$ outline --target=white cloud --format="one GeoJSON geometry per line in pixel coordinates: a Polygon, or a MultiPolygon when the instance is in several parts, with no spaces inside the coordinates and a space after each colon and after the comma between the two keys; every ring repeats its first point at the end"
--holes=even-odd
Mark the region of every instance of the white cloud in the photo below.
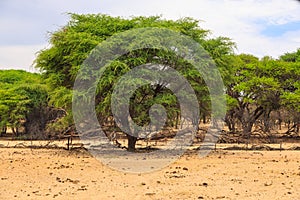
{"type": "Polygon", "coordinates": [[[0,67],[12,67],[16,68],[21,66],[28,68],[32,63],[35,57],[34,53],[46,45],[35,45],[46,41],[46,35],[47,31],[52,31],[67,22],[67,17],[64,13],[68,12],[83,13],[103,13],[115,16],[120,16],[127,17],[140,15],[145,16],[162,14],[164,18],[173,19],[177,19],[183,17],[192,17],[203,21],[199,23],[201,27],[211,30],[214,36],[225,36],[233,39],[237,44],[239,53],[250,53],[260,57],[266,55],[270,55],[276,57],[288,51],[293,51],[300,47],[300,28],[295,31],[289,31],[279,37],[267,37],[261,33],[266,25],[279,25],[297,21],[300,21],[300,3],[295,0],[185,0],[153,0],[149,1],[133,0],[105,0],[101,1],[95,0],[88,1],[76,0],[67,0],[63,1],[55,0],[48,0],[38,1],[30,0],[26,1],[20,0],[12,0],[8,1],[4,1],[0,7],[0,26],[14,27],[1,30],[3,35],[7,37],[7,41],[0,42],[4,46],[0,46],[0,67]],[[18,40],[24,36],[24,41],[29,41],[26,46],[18,40]],[[24,28],[26,24],[30,25],[24,28]]]}
{"type": "Polygon", "coordinates": [[[166,0],[162,1],[156,0],[149,2],[134,0],[123,1],[109,11],[115,15],[127,16],[134,15],[153,15],[162,14],[166,18],[177,19],[181,17],[188,16],[204,21],[199,23],[201,27],[211,30],[214,36],[225,36],[233,39],[237,44],[239,53],[250,53],[260,57],[267,55],[276,57],[287,51],[293,51],[300,46],[295,40],[296,35],[294,34],[289,37],[282,35],[281,37],[273,38],[264,36],[261,32],[267,24],[283,24],[300,20],[300,5],[297,1],[267,0],[188,0],[182,1],[178,0],[170,1],[166,0]]]}

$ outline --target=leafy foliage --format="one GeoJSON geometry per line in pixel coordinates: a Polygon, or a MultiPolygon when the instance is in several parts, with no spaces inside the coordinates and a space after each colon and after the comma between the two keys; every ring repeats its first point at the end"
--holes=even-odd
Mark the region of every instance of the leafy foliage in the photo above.
{"type": "MultiPolygon", "coordinates": [[[[65,27],[52,34],[50,41],[51,48],[40,51],[35,63],[37,68],[41,70],[44,76],[53,89],[52,98],[51,102],[66,102],[62,104],[57,103],[70,111],[70,95],[74,80],[81,65],[90,53],[97,45],[113,35],[132,29],[149,27],[166,28],[188,36],[192,38],[206,49],[213,58],[220,69],[228,76],[227,68],[229,59],[226,57],[233,53],[234,44],[230,39],[222,37],[211,39],[206,38],[210,32],[199,27],[199,21],[191,18],[183,18],[175,21],[171,20],[165,20],[158,16],[148,17],[135,17],[127,19],[99,14],[95,15],[88,15],[70,14],[71,19],[65,27]]],[[[158,64],[162,64],[174,68],[189,80],[197,95],[199,102],[201,114],[205,117],[210,114],[210,100],[208,91],[203,79],[197,70],[192,67],[186,60],[175,55],[174,53],[162,50],[144,48],[129,53],[112,62],[103,75],[97,86],[96,104],[96,108],[99,120],[104,122],[112,116],[110,109],[111,97],[113,87],[122,75],[126,73],[136,66],[149,63],[158,64]]],[[[151,105],[162,103],[168,110],[167,114],[170,118],[169,125],[171,125],[180,113],[178,113],[178,103],[176,99],[161,83],[157,85],[149,85],[139,89],[134,95],[131,102],[131,112],[135,121],[139,123],[148,123],[149,119],[148,112],[151,105]]],[[[86,79],[89,79],[90,73],[85,71],[86,79]]],[[[144,38],[150,40],[155,40],[155,38],[144,38]]],[[[82,98],[85,99],[85,94],[81,94],[82,98]]],[[[131,45],[141,46],[141,44],[133,44],[131,45]]]]}
{"type": "Polygon", "coordinates": [[[291,109],[289,108],[298,109],[299,107],[299,99],[298,92],[300,78],[299,69],[299,62],[292,63],[279,60],[275,60],[269,57],[265,57],[260,60],[251,55],[242,54],[235,57],[234,68],[233,81],[227,90],[228,96],[229,107],[226,121],[232,132],[235,131],[235,120],[238,120],[242,124],[243,128],[244,134],[250,134],[253,125],[261,116],[265,116],[264,121],[269,120],[271,112],[281,109],[291,109]]]}
{"type": "Polygon", "coordinates": [[[34,74],[19,70],[0,70],[0,83],[1,87],[0,92],[0,128],[8,127],[12,127],[13,131],[17,133],[19,128],[25,124],[29,115],[37,109],[47,106],[47,101],[48,97],[47,88],[42,82],[41,76],[38,74],[34,74]]]}

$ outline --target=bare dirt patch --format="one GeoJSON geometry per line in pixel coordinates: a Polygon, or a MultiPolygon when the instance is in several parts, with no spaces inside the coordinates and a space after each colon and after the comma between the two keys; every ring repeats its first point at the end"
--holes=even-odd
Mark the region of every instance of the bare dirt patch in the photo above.
{"type": "Polygon", "coordinates": [[[155,172],[142,174],[133,174],[116,171],[104,165],[84,151],[68,151],[60,149],[39,149],[17,148],[0,148],[0,161],[1,165],[0,176],[0,199],[127,199],[300,199],[300,151],[216,151],[203,158],[199,158],[197,154],[191,151],[169,166],[155,172]]]}

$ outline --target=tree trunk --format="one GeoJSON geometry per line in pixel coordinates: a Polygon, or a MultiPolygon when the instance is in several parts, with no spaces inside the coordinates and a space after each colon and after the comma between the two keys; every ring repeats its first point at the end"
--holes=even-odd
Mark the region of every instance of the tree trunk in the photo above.
{"type": "Polygon", "coordinates": [[[175,128],[178,129],[179,119],[180,115],[178,111],[176,114],[176,121],[175,128]]]}
{"type": "Polygon", "coordinates": [[[246,139],[246,144],[248,144],[250,139],[252,129],[253,125],[253,123],[249,122],[247,123],[242,125],[243,129],[243,135],[246,139]]]}
{"type": "Polygon", "coordinates": [[[205,113],[204,112],[202,116],[203,118],[203,124],[206,124],[207,122],[205,113]]]}
{"type": "Polygon", "coordinates": [[[278,115],[278,126],[279,130],[282,130],[281,123],[282,125],[282,121],[281,112],[279,111],[277,111],[278,115]]]}
{"type": "Polygon", "coordinates": [[[7,127],[5,126],[1,128],[1,132],[0,135],[5,134],[6,134],[7,130],[7,127]]]}
{"type": "Polygon", "coordinates": [[[294,122],[295,124],[295,133],[299,134],[300,130],[300,123],[298,122],[294,122]]]}
{"type": "Polygon", "coordinates": [[[253,111],[251,112],[248,104],[244,104],[246,105],[240,107],[238,115],[238,118],[242,125],[243,133],[244,137],[248,138],[249,139],[251,134],[252,128],[257,119],[264,113],[263,107],[258,107],[253,111]]]}
{"type": "Polygon", "coordinates": [[[17,127],[13,127],[11,128],[13,133],[14,137],[18,137],[19,136],[19,132],[17,127]]]}
{"type": "Polygon", "coordinates": [[[236,131],[235,124],[234,120],[228,120],[226,123],[230,132],[235,133],[236,131]]]}
{"type": "Polygon", "coordinates": [[[269,133],[271,128],[270,127],[270,115],[271,111],[267,111],[269,112],[264,112],[263,119],[263,132],[265,133],[269,133]]]}
{"type": "Polygon", "coordinates": [[[52,123],[53,123],[60,118],[65,116],[66,112],[62,109],[60,109],[52,107],[47,107],[41,106],[43,107],[36,108],[31,111],[26,117],[26,121],[24,125],[25,131],[26,134],[30,134],[32,139],[48,139],[49,135],[47,135],[46,128],[47,128],[47,124],[52,123]]]}
{"type": "Polygon", "coordinates": [[[233,114],[234,113],[227,113],[225,117],[225,122],[228,127],[229,131],[233,133],[235,133],[236,130],[235,125],[235,120],[233,114]]]}
{"type": "Polygon", "coordinates": [[[135,147],[137,139],[136,137],[129,135],[127,135],[128,141],[128,151],[134,152],[135,151],[135,147]]]}

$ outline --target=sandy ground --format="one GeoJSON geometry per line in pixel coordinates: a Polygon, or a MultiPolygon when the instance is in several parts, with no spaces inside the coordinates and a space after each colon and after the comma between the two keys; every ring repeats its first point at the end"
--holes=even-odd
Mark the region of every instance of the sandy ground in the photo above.
{"type": "Polygon", "coordinates": [[[201,158],[194,152],[190,152],[168,166],[156,172],[136,174],[117,171],[103,164],[87,153],[81,151],[56,149],[1,148],[0,149],[0,199],[256,199],[300,199],[300,151],[227,151],[223,150],[211,152],[207,157],[201,158]]]}

